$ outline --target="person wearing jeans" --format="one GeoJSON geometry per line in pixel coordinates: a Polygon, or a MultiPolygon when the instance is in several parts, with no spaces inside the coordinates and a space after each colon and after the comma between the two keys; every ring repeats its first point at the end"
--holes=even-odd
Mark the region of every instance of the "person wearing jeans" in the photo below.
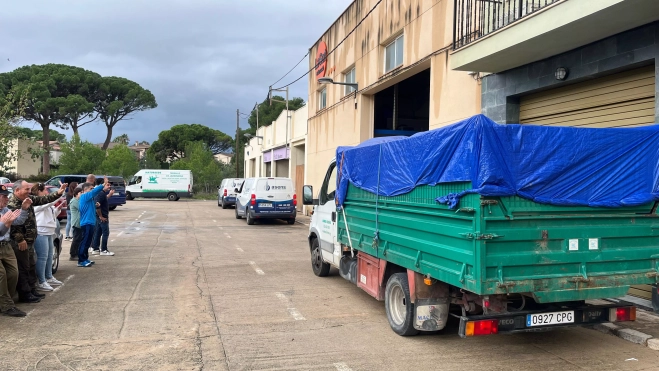
{"type": "MultiPolygon", "coordinates": [[[[56,201],[48,204],[34,207],[36,221],[37,223],[37,235],[34,246],[37,258],[36,267],[36,273],[38,281],[37,286],[37,290],[42,291],[53,291],[52,285],[59,285],[63,284],[52,275],[52,265],[54,249],[54,238],[58,221],[56,217],[60,212],[60,207],[53,207],[56,201]]],[[[49,192],[42,183],[33,185],[31,194],[35,196],[47,196],[49,192]]]]}
{"type": "Polygon", "coordinates": [[[72,240],[72,214],[70,209],[70,205],[73,198],[73,194],[78,184],[77,182],[72,182],[69,185],[68,190],[66,194],[66,198],[67,212],[66,210],[67,218],[67,222],[65,230],[65,240],[72,240]]]}
{"type": "Polygon", "coordinates": [[[97,195],[105,191],[109,190],[110,186],[106,177],[104,183],[94,188],[92,184],[84,183],[82,187],[82,194],[79,199],[80,220],[80,224],[83,236],[78,253],[78,267],[88,267],[93,264],[89,259],[87,248],[91,245],[94,232],[96,218],[95,211],[95,199],[97,195]]]}
{"type": "Polygon", "coordinates": [[[71,218],[72,236],[73,234],[72,242],[70,248],[70,260],[77,261],[78,257],[79,246],[82,240],[83,235],[80,226],[80,220],[79,199],[82,192],[81,188],[74,188],[73,193],[73,197],[68,207],[71,213],[71,218]]]}
{"type": "Polygon", "coordinates": [[[101,256],[114,256],[113,252],[108,251],[107,244],[109,233],[109,210],[108,199],[114,194],[114,190],[111,190],[108,195],[101,193],[96,197],[96,223],[94,237],[92,246],[93,250],[91,254],[95,255],[100,253],[101,256]]]}

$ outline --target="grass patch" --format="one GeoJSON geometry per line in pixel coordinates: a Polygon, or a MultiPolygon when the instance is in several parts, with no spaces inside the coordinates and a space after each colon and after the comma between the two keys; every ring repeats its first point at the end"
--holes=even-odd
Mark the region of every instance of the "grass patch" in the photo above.
{"type": "Polygon", "coordinates": [[[216,193],[196,193],[194,194],[193,195],[193,199],[204,200],[217,200],[218,197],[216,193]]]}

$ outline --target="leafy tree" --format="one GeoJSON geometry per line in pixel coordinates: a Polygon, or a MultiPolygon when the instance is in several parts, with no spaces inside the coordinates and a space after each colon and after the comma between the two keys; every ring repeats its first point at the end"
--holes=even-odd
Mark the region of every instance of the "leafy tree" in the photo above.
{"type": "Polygon", "coordinates": [[[206,126],[198,124],[181,124],[172,127],[159,133],[157,140],[153,142],[149,150],[155,157],[158,161],[165,162],[169,159],[179,159],[186,156],[186,146],[191,143],[199,141],[204,143],[207,149],[213,154],[225,152],[232,148],[234,143],[233,139],[228,135],[218,130],[212,129],[206,126]]]}
{"type": "Polygon", "coordinates": [[[125,179],[127,179],[134,175],[139,169],[139,164],[134,152],[124,144],[120,144],[107,151],[107,156],[103,161],[100,167],[102,173],[110,175],[120,175],[125,179]]]}
{"type": "MultiPolygon", "coordinates": [[[[14,110],[20,105],[24,105],[20,111],[20,116],[23,120],[34,121],[42,127],[43,153],[49,153],[50,129],[51,124],[63,129],[67,128],[68,123],[65,113],[62,112],[62,108],[74,105],[73,100],[79,100],[79,96],[87,94],[89,89],[87,85],[91,72],[81,68],[59,64],[47,64],[43,65],[33,65],[21,67],[11,72],[0,74],[0,92],[0,99],[11,105],[14,110]]],[[[43,172],[48,175],[50,168],[50,156],[43,156],[43,172]]]]}
{"type": "MultiPolygon", "coordinates": [[[[24,138],[31,138],[35,140],[42,140],[43,136],[43,130],[35,130],[23,127],[18,127],[17,130],[24,138]]],[[[61,143],[65,143],[67,141],[66,134],[58,132],[57,130],[51,129],[50,132],[51,141],[56,141],[61,143]]]]}
{"type": "Polygon", "coordinates": [[[124,133],[116,137],[111,141],[114,143],[118,143],[126,145],[128,145],[130,141],[128,135],[124,133]]]}
{"type": "Polygon", "coordinates": [[[83,174],[96,173],[100,168],[105,159],[106,155],[104,151],[91,143],[86,141],[82,141],[78,135],[74,135],[69,142],[61,145],[62,154],[60,158],[59,167],[59,174],[83,174]]]}
{"type": "MultiPolygon", "coordinates": [[[[286,107],[286,103],[277,102],[273,101],[271,106],[269,99],[266,98],[263,102],[257,105],[258,109],[258,121],[259,127],[271,125],[286,107]]],[[[289,110],[294,111],[306,105],[304,99],[298,97],[289,100],[289,110]]],[[[248,122],[250,126],[249,133],[253,135],[256,131],[257,125],[257,119],[256,110],[253,110],[250,115],[248,122]]],[[[282,96],[273,96],[273,99],[280,101],[286,100],[282,96]]]]}
{"type": "MultiPolygon", "coordinates": [[[[72,128],[74,135],[78,135],[79,129],[83,126],[94,121],[99,115],[94,113],[94,106],[95,90],[93,91],[87,91],[85,96],[77,94],[70,95],[67,98],[59,108],[59,112],[62,117],[62,122],[67,124],[72,128]]],[[[92,80],[95,84],[92,89],[97,89],[96,80],[92,80]]],[[[99,75],[97,79],[101,79],[99,75]]]]}
{"type": "Polygon", "coordinates": [[[140,160],[140,169],[159,169],[163,168],[163,163],[157,160],[153,154],[149,152],[148,151],[144,157],[140,160]]]}
{"type": "Polygon", "coordinates": [[[113,127],[120,121],[127,118],[128,115],[138,111],[143,111],[157,107],[156,99],[150,91],[143,88],[138,84],[130,80],[119,77],[102,77],[101,80],[94,109],[105,124],[107,131],[106,139],[103,145],[102,149],[106,150],[111,142],[113,127]]]}
{"type": "MultiPolygon", "coordinates": [[[[24,135],[22,128],[18,126],[20,114],[20,109],[24,104],[20,103],[13,105],[10,102],[14,100],[10,98],[3,101],[0,107],[0,173],[6,176],[12,170],[16,170],[11,167],[12,161],[24,156],[25,154],[14,152],[13,140],[24,139],[30,138],[24,135]]],[[[1,80],[0,82],[0,88],[2,88],[1,80]]],[[[9,95],[14,94],[9,92],[9,95]]],[[[36,156],[33,154],[33,158],[36,156]]]]}
{"type": "Polygon", "coordinates": [[[170,168],[180,170],[191,170],[194,178],[194,191],[198,193],[211,193],[214,188],[220,184],[223,178],[232,177],[232,167],[228,165],[220,163],[214,159],[213,153],[204,142],[190,142],[186,147],[186,157],[180,159],[172,163],[170,168]]]}

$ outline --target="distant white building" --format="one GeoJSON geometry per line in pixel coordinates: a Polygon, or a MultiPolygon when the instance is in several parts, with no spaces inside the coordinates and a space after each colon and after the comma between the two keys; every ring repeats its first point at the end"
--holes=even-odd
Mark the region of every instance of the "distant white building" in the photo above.
{"type": "Polygon", "coordinates": [[[233,157],[233,154],[229,153],[221,153],[214,155],[215,160],[222,163],[226,164],[230,164],[231,161],[233,157]]]}

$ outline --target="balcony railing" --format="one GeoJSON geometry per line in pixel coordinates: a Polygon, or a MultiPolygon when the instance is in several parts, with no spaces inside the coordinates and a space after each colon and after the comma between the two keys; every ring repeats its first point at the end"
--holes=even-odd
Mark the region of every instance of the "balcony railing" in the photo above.
{"type": "Polygon", "coordinates": [[[476,41],[485,36],[507,26],[552,4],[567,0],[454,0],[454,38],[453,48],[457,49],[476,41]]]}

